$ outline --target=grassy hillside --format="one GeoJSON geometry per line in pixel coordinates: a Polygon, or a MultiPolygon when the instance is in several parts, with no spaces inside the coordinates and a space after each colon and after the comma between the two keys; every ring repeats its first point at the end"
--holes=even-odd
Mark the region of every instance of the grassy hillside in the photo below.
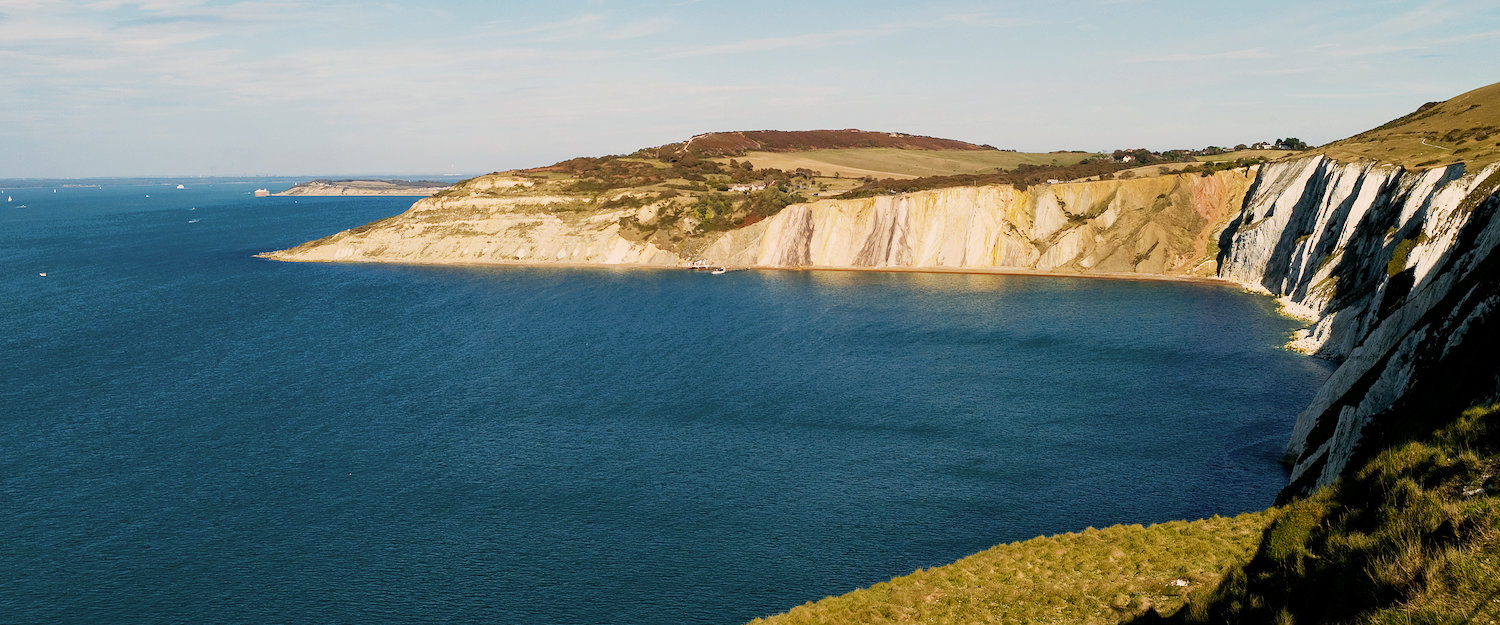
{"type": "Polygon", "coordinates": [[[1178,521],[1145,527],[1137,525],[1088,530],[997,546],[949,565],[919,571],[871,587],[797,607],[783,614],[751,622],[755,625],[791,625],[839,623],[920,623],[931,624],[1006,623],[1115,624],[1154,607],[1171,611],[1182,605],[1190,593],[1216,587],[1223,573],[1248,561],[1272,514],[1263,512],[1189,522],[1178,521]]]}
{"type": "Polygon", "coordinates": [[[1467,162],[1472,170],[1500,160],[1500,82],[1462,94],[1443,102],[1429,102],[1410,114],[1371,130],[1324,146],[1314,151],[1340,160],[1373,159],[1417,169],[1467,162]]]}
{"type": "Polygon", "coordinates": [[[1233,571],[1216,591],[1197,595],[1170,619],[1144,618],[1139,622],[1208,623],[1449,623],[1500,624],[1500,445],[1500,409],[1499,405],[1471,409],[1430,433],[1394,444],[1355,472],[1310,497],[1288,504],[1266,531],[1252,561],[1233,571]]]}
{"type": "Polygon", "coordinates": [[[864,177],[906,179],[927,176],[939,176],[1012,170],[1023,164],[1036,165],[1073,165],[1094,154],[1074,152],[1026,153],[992,150],[909,150],[890,148],[857,148],[837,150],[817,150],[798,152],[748,152],[738,159],[751,162],[754,166],[792,170],[803,168],[818,172],[819,176],[864,177]]]}

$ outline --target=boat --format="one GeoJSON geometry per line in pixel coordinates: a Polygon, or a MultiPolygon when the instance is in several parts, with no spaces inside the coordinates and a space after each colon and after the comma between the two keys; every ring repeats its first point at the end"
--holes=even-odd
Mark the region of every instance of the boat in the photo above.
{"type": "Polygon", "coordinates": [[[8,203],[13,201],[13,199],[11,196],[7,196],[7,200],[6,200],[8,203]]]}
{"type": "Polygon", "coordinates": [[[270,194],[268,189],[260,188],[262,189],[256,189],[253,193],[253,197],[268,197],[270,194]]]}
{"type": "Polygon", "coordinates": [[[197,223],[201,220],[197,219],[191,219],[193,220],[189,220],[188,223],[191,224],[197,223]]]}
{"type": "Polygon", "coordinates": [[[182,184],[178,184],[176,187],[176,189],[181,190],[185,189],[185,186],[182,184]]]}
{"type": "Polygon", "coordinates": [[[723,274],[727,272],[727,268],[722,266],[715,269],[711,272],[711,275],[718,275],[723,274]]]}

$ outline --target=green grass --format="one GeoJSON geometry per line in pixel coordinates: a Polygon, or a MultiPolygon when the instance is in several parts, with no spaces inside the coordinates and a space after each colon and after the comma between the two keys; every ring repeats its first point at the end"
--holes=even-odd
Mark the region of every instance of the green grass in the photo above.
{"type": "Polygon", "coordinates": [[[1425,105],[1415,112],[1374,129],[1314,150],[1339,160],[1373,159],[1414,169],[1422,169],[1464,162],[1468,163],[1471,171],[1500,160],[1500,82],[1462,94],[1444,102],[1425,105]]]}
{"type": "Polygon", "coordinates": [[[790,171],[800,168],[810,169],[828,177],[838,172],[842,177],[909,178],[1012,170],[1022,164],[1045,164],[1068,165],[1075,164],[1095,154],[1077,153],[1026,153],[992,150],[974,151],[952,150],[907,150],[891,148],[857,148],[853,149],[817,150],[801,152],[752,152],[737,158],[741,161],[750,161],[758,168],[768,167],[790,171]]]}
{"type": "Polygon", "coordinates": [[[1405,269],[1410,253],[1419,242],[1416,238],[1402,239],[1394,249],[1391,257],[1387,264],[1387,271],[1388,277],[1393,277],[1405,269]]]}
{"type": "Polygon", "coordinates": [[[1253,561],[1229,574],[1216,592],[1192,595],[1189,604],[1168,621],[1179,623],[1348,623],[1377,624],[1450,623],[1500,624],[1500,479],[1500,409],[1499,405],[1470,409],[1429,436],[1414,437],[1384,451],[1331,486],[1285,507],[1268,529],[1253,561]]]}
{"type": "Polygon", "coordinates": [[[1249,559],[1271,515],[1262,511],[1229,518],[1217,517],[1193,522],[1177,521],[1145,527],[1138,525],[1093,529],[997,546],[948,565],[923,570],[847,594],[799,606],[783,614],[753,621],[753,625],[787,625],[842,623],[1032,623],[1115,624],[1153,607],[1170,610],[1182,605],[1190,592],[1214,588],[1223,572],[1249,559]],[[1172,585],[1177,579],[1188,582],[1187,586],[1172,585]]]}

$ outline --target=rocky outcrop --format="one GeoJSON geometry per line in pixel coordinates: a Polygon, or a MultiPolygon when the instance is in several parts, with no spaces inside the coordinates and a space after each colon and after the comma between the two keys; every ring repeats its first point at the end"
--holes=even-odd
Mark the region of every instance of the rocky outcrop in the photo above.
{"type": "Polygon", "coordinates": [[[482,178],[465,186],[468,193],[440,195],[420,201],[404,214],[267,256],[281,260],[434,263],[547,263],[685,266],[695,261],[739,267],[796,268],[1020,269],[1062,273],[1119,273],[1211,276],[1219,228],[1238,210],[1255,174],[1247,170],[1231,170],[1208,175],[1176,175],[1151,178],[1039,185],[1023,190],[1006,185],[954,188],[848,200],[835,199],[790,206],[769,219],[733,231],[700,235],[670,250],[633,236],[620,225],[632,219],[649,221],[656,206],[606,209],[575,197],[527,194],[524,181],[482,178]]]}
{"type": "Polygon", "coordinates": [[[1500,164],[1467,174],[1462,164],[1416,172],[1374,162],[1338,163],[1322,156],[1264,165],[1239,214],[1222,232],[1219,275],[1280,298],[1287,309],[1312,321],[1293,344],[1300,349],[1342,362],[1308,408],[1299,415],[1287,453],[1293,464],[1291,494],[1333,481],[1360,453],[1360,441],[1372,432],[1391,433],[1403,427],[1396,416],[1417,411],[1453,411],[1496,397],[1498,373],[1493,354],[1500,334],[1493,311],[1500,305],[1500,224],[1494,217],[1500,205],[1500,164]]]}
{"type": "Polygon", "coordinates": [[[520,262],[524,263],[621,264],[674,266],[684,263],[679,256],[644,242],[634,242],[621,237],[619,220],[634,210],[595,210],[568,196],[522,195],[494,197],[438,196],[422,199],[403,214],[332,235],[289,249],[264,255],[271,259],[295,261],[380,262],[423,264],[490,263],[520,262]]]}

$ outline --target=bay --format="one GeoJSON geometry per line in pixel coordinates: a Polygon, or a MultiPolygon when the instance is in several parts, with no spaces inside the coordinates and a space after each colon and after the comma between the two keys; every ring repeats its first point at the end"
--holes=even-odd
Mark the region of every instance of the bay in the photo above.
{"type": "Polygon", "coordinates": [[[168,185],[116,181],[97,188],[6,188],[15,201],[0,208],[0,612],[15,623],[341,622],[736,623],[958,558],[1001,542],[1118,523],[1146,523],[1264,509],[1287,479],[1278,459],[1296,415],[1328,373],[1329,365],[1279,348],[1297,323],[1277,316],[1270,300],[1214,285],[986,275],[745,271],[719,275],[666,270],[284,264],[252,256],[403,211],[413,198],[251,198],[258,181],[168,185]]]}

